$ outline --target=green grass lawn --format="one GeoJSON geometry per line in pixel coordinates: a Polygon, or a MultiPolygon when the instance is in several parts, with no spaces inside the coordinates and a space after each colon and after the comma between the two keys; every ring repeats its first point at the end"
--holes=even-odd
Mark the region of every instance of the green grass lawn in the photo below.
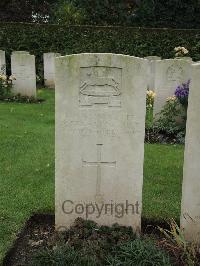
{"type": "MultiPolygon", "coordinates": [[[[38,91],[39,96],[47,100],[40,104],[0,103],[0,207],[0,262],[15,238],[16,234],[33,212],[54,212],[54,91],[38,91]]],[[[172,217],[179,219],[180,209],[181,188],[183,155],[183,146],[162,145],[154,144],[156,145],[146,144],[145,149],[144,180],[143,203],[143,217],[153,220],[157,220],[168,219],[172,217]]]]}

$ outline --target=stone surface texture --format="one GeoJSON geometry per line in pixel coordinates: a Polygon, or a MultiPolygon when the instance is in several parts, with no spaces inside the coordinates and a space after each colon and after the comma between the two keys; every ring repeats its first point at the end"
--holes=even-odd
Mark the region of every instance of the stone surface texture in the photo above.
{"type": "Polygon", "coordinates": [[[144,58],[148,59],[148,63],[149,61],[148,66],[149,64],[148,73],[148,80],[147,87],[149,90],[153,90],[154,92],[155,88],[155,66],[156,60],[161,60],[161,57],[155,56],[148,56],[144,58]]]}
{"type": "Polygon", "coordinates": [[[55,62],[55,57],[57,57],[61,55],[58,53],[44,53],[43,57],[44,65],[44,74],[45,86],[49,88],[55,88],[55,65],[54,60],[55,62]]]}
{"type": "Polygon", "coordinates": [[[191,64],[192,63],[187,60],[179,59],[167,59],[163,60],[158,60],[156,61],[155,72],[155,91],[156,95],[154,105],[154,115],[158,114],[161,111],[165,104],[168,97],[173,96],[175,92],[177,86],[184,82],[187,82],[190,78],[191,80],[191,64]]]}
{"type": "Polygon", "coordinates": [[[31,97],[32,96],[36,97],[36,79],[35,60],[35,56],[31,55],[27,52],[17,52],[19,51],[15,52],[11,55],[11,67],[12,75],[14,76],[16,80],[13,80],[13,92],[16,94],[20,94],[23,96],[27,96],[31,97]]]}
{"type": "Polygon", "coordinates": [[[129,56],[112,54],[79,54],[55,58],[56,72],[56,202],[55,206],[56,212],[56,228],[59,230],[67,228],[73,223],[75,218],[80,217],[93,220],[103,225],[110,225],[117,222],[122,225],[131,226],[139,233],[141,226],[143,172],[144,142],[145,118],[146,88],[147,84],[146,75],[148,64],[147,60],[129,56]]]}
{"type": "Polygon", "coordinates": [[[189,102],[188,109],[185,146],[184,165],[183,175],[182,196],[181,221],[181,227],[184,231],[185,238],[189,241],[194,241],[200,243],[200,115],[199,117],[200,109],[200,63],[192,65],[192,74],[191,76],[192,80],[190,88],[189,102]]]}

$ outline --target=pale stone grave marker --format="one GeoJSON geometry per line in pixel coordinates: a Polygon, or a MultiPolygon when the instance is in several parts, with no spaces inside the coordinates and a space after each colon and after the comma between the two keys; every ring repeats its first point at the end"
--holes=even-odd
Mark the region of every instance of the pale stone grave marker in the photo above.
{"type": "Polygon", "coordinates": [[[161,57],[155,56],[148,56],[144,58],[148,59],[148,63],[149,61],[148,66],[149,64],[148,73],[148,78],[147,87],[149,90],[153,90],[154,92],[155,88],[155,64],[156,60],[161,60],[161,57]]]}
{"type": "Polygon", "coordinates": [[[55,86],[55,63],[54,65],[55,57],[57,57],[61,55],[58,53],[44,53],[43,57],[44,65],[44,74],[45,86],[50,88],[54,88],[55,86]]]}
{"type": "Polygon", "coordinates": [[[189,99],[187,120],[186,133],[185,147],[184,164],[183,176],[182,195],[182,199],[181,222],[180,221],[181,227],[184,231],[185,238],[189,241],[196,241],[200,244],[200,116],[199,118],[200,109],[200,63],[192,65],[192,74],[191,76],[192,80],[190,88],[190,92],[189,99]]]}
{"type": "Polygon", "coordinates": [[[158,114],[161,111],[165,104],[168,97],[173,96],[175,92],[177,86],[191,79],[191,62],[187,60],[181,59],[166,59],[164,60],[157,60],[156,62],[155,73],[155,91],[156,95],[154,103],[154,115],[158,114]]]}
{"type": "Polygon", "coordinates": [[[20,94],[24,96],[36,96],[36,81],[35,60],[35,56],[31,55],[27,52],[19,51],[15,52],[13,52],[11,56],[11,68],[12,74],[15,78],[15,80],[13,80],[13,92],[16,94],[20,94]]]}
{"type": "Polygon", "coordinates": [[[147,60],[129,56],[110,54],[80,54],[56,58],[55,62],[56,72],[56,229],[64,229],[70,226],[77,217],[94,220],[100,224],[109,225],[117,222],[122,225],[131,226],[139,233],[141,224],[143,170],[145,116],[146,88],[147,84],[145,76],[147,69],[147,60]]]}
{"type": "Polygon", "coordinates": [[[6,74],[6,64],[5,55],[5,51],[0,50],[0,73],[2,74],[6,74]]]}

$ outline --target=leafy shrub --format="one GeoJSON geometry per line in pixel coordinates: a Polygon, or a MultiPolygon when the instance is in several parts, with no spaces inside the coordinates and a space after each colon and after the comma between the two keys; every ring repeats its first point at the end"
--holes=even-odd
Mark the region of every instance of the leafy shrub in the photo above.
{"type": "Polygon", "coordinates": [[[190,52],[191,57],[195,60],[200,60],[200,30],[183,30],[161,29],[130,28],[120,27],[103,27],[81,26],[71,26],[53,25],[47,24],[43,25],[37,24],[13,23],[0,23],[0,49],[5,50],[7,59],[7,66],[8,74],[10,71],[10,56],[13,50],[26,50],[35,55],[36,57],[37,74],[41,77],[43,76],[43,52],[58,52],[63,55],[80,53],[84,52],[111,53],[127,54],[142,57],[153,55],[161,56],[163,58],[169,58],[174,57],[174,47],[178,45],[186,47],[190,52]]]}
{"type": "Polygon", "coordinates": [[[41,103],[45,100],[41,98],[36,98],[33,96],[24,96],[20,94],[15,95],[11,94],[8,95],[1,98],[0,99],[4,101],[5,102],[10,102],[25,103],[41,103]]]}
{"type": "Polygon", "coordinates": [[[180,84],[182,85],[178,85],[175,91],[175,95],[167,98],[167,101],[164,107],[158,115],[160,117],[155,121],[154,125],[154,128],[157,133],[163,133],[172,138],[174,138],[180,143],[184,143],[185,133],[186,129],[187,113],[188,102],[189,90],[190,80],[189,80],[185,83],[180,84]]]}
{"type": "Polygon", "coordinates": [[[4,99],[2,98],[9,96],[11,92],[12,84],[12,77],[9,77],[9,78],[3,73],[5,73],[4,68],[3,66],[0,72],[0,99],[4,99]]]}
{"type": "Polygon", "coordinates": [[[153,27],[188,28],[200,28],[200,1],[196,0],[167,0],[142,0],[134,18],[133,22],[136,22],[143,26],[153,27]]]}
{"type": "Polygon", "coordinates": [[[200,252],[198,243],[185,241],[184,233],[177,224],[174,219],[172,219],[169,224],[169,230],[158,227],[158,228],[165,238],[162,242],[162,246],[166,248],[167,249],[169,253],[176,253],[176,258],[178,266],[179,265],[199,265],[199,260],[200,252]]]}
{"type": "Polygon", "coordinates": [[[78,8],[74,5],[68,1],[64,0],[55,8],[53,22],[60,24],[67,25],[71,25],[69,24],[76,25],[83,24],[86,20],[86,15],[83,9],[78,8]]]}
{"type": "Polygon", "coordinates": [[[154,130],[158,133],[164,134],[165,136],[170,138],[171,139],[176,139],[177,142],[182,143],[184,139],[186,126],[185,113],[185,111],[178,100],[175,96],[173,96],[168,98],[166,104],[158,115],[159,116],[154,122],[154,130]]]}

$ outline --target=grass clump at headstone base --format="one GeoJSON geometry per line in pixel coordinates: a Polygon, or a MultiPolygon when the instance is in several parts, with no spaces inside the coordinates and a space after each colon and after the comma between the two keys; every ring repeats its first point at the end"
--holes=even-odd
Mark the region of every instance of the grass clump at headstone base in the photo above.
{"type": "Polygon", "coordinates": [[[155,242],[152,240],[143,238],[138,239],[130,227],[125,227],[115,224],[111,227],[105,226],[99,226],[94,222],[81,220],[83,219],[78,218],[70,229],[62,233],[58,234],[57,238],[51,239],[46,243],[46,247],[40,248],[37,252],[33,254],[30,265],[36,266],[50,265],[48,266],[55,265],[59,266],[66,265],[119,265],[172,265],[168,254],[156,246],[155,242]]]}

